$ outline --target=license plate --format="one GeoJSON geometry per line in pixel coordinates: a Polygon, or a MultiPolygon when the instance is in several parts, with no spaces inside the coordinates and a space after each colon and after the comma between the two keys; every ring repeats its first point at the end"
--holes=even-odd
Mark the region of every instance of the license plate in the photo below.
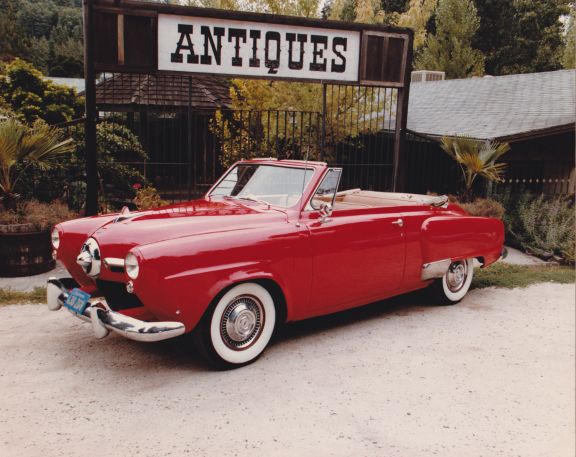
{"type": "Polygon", "coordinates": [[[73,288],[70,292],[66,301],[64,304],[67,308],[74,312],[79,314],[83,314],[88,304],[88,299],[89,301],[91,295],[77,288],[73,288]]]}

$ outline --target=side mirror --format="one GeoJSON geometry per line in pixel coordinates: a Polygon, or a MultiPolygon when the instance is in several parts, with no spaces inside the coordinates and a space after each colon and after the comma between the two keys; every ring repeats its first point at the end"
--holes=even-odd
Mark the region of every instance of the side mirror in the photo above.
{"type": "Polygon", "coordinates": [[[333,209],[332,204],[327,202],[323,202],[320,207],[319,210],[320,218],[321,222],[326,222],[327,218],[328,218],[332,215],[333,209]]]}

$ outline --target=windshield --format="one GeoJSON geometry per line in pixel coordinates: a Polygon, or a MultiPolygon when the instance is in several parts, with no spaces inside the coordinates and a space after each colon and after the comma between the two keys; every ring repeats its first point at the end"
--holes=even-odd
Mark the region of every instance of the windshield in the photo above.
{"type": "Polygon", "coordinates": [[[256,164],[240,164],[233,168],[211,192],[209,196],[216,196],[229,197],[248,200],[260,201],[275,206],[286,208],[290,207],[297,203],[313,174],[313,169],[308,169],[256,164]]]}

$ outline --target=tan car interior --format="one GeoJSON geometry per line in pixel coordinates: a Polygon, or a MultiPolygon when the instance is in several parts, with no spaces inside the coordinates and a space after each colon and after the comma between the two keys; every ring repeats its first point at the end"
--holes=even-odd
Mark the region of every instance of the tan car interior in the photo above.
{"type": "MultiPolygon", "coordinates": [[[[387,192],[366,191],[359,189],[352,189],[338,192],[337,191],[333,210],[341,210],[361,208],[401,206],[414,206],[423,205],[441,207],[446,205],[448,201],[448,196],[438,196],[415,194],[387,192]]],[[[330,201],[324,199],[327,197],[314,197],[323,201],[330,201]]]]}

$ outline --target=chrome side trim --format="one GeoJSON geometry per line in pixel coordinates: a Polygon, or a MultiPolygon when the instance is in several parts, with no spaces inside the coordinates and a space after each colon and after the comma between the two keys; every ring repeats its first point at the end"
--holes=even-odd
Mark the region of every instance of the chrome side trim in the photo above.
{"type": "Polygon", "coordinates": [[[421,278],[423,281],[437,278],[441,278],[447,272],[449,267],[452,262],[450,258],[442,260],[424,264],[422,266],[421,278]]]}
{"type": "MultiPolygon", "coordinates": [[[[97,338],[104,338],[111,331],[132,340],[146,342],[155,342],[175,337],[185,333],[185,327],[183,323],[170,321],[160,322],[145,322],[111,310],[104,301],[94,299],[86,309],[82,315],[69,311],[76,317],[87,322],[91,322],[94,333],[97,338]]],[[[69,292],[62,281],[55,278],[49,278],[47,286],[47,293],[48,309],[55,311],[61,308],[66,300],[69,292]]]]}
{"type": "Polygon", "coordinates": [[[124,268],[125,264],[125,260],[121,258],[106,257],[104,260],[105,265],[109,268],[124,268]]]}

